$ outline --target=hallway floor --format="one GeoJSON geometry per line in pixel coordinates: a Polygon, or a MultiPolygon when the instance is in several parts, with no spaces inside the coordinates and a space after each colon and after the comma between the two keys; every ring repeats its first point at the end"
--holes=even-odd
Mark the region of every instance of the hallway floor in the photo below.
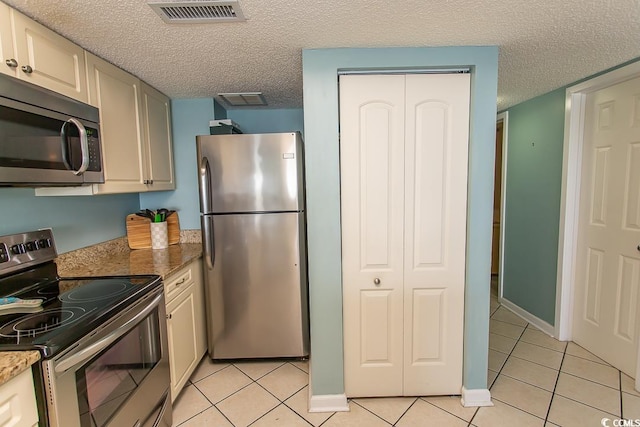
{"type": "Polygon", "coordinates": [[[326,413],[308,413],[308,362],[274,362],[215,364],[205,357],[174,404],[174,427],[253,426],[257,427],[334,426],[436,426],[440,427],[455,426],[497,427],[502,426],[601,426],[603,417],[612,420],[619,418],[640,419],[640,394],[634,390],[634,380],[575,344],[560,342],[546,335],[500,305],[494,291],[491,296],[490,346],[488,380],[495,407],[463,408],[459,396],[354,399],[350,400],[350,412],[326,413]]]}

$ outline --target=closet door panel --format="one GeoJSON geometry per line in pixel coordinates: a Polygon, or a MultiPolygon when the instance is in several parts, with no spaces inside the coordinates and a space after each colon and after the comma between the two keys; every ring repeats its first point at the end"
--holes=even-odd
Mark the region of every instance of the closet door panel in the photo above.
{"type": "Polygon", "coordinates": [[[406,75],[405,201],[404,288],[404,395],[447,394],[460,394],[462,385],[463,325],[466,234],[466,213],[469,105],[470,83],[469,74],[406,75]]]}
{"type": "Polygon", "coordinates": [[[342,247],[345,373],[345,387],[348,397],[402,395],[403,261],[404,121],[404,76],[340,76],[341,164],[342,247]]]}

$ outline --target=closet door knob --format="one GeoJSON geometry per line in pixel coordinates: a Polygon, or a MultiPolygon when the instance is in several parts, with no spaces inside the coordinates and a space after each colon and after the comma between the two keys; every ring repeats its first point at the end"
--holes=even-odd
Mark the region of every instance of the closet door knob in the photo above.
{"type": "Polygon", "coordinates": [[[27,65],[23,66],[21,67],[23,68],[21,68],[23,72],[29,74],[33,72],[33,70],[31,66],[27,65]]]}
{"type": "Polygon", "coordinates": [[[381,281],[379,278],[375,278],[373,281],[375,285],[380,285],[381,281]]]}
{"type": "Polygon", "coordinates": [[[12,59],[8,59],[5,61],[6,65],[12,68],[16,68],[18,65],[17,61],[15,59],[11,58],[12,59]]]}

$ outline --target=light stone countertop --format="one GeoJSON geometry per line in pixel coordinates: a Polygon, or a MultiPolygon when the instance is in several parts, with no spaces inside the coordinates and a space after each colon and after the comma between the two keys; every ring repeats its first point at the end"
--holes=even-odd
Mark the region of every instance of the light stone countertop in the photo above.
{"type": "MultiPolygon", "coordinates": [[[[102,276],[125,275],[154,274],[160,275],[164,279],[196,259],[202,257],[202,246],[200,242],[199,229],[197,233],[181,232],[181,243],[169,246],[169,248],[160,250],[144,249],[133,250],[128,247],[126,238],[119,238],[86,248],[59,255],[56,261],[59,276],[63,277],[86,276],[102,276]]],[[[40,355],[38,351],[6,351],[0,353],[0,385],[29,368],[40,360],[40,355]]]]}
{"type": "Polygon", "coordinates": [[[37,351],[10,351],[8,352],[0,352],[0,385],[5,383],[32,366],[32,365],[40,360],[40,353],[37,351]]]}

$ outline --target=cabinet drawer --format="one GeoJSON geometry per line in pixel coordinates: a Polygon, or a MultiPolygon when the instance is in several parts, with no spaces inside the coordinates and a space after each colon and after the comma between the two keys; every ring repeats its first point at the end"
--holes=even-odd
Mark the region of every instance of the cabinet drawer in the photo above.
{"type": "Polygon", "coordinates": [[[171,275],[169,279],[165,281],[165,290],[166,302],[168,303],[190,285],[193,281],[192,263],[190,265],[172,275],[171,275]]]}

